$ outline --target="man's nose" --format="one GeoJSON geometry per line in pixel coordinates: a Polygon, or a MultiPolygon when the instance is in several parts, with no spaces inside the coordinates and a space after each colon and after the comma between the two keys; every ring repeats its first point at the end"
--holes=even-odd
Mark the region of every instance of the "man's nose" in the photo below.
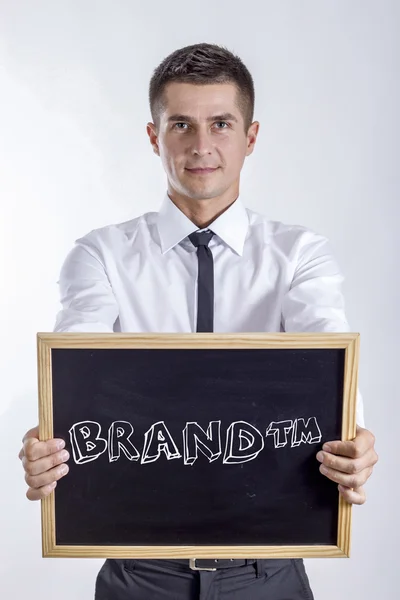
{"type": "Polygon", "coordinates": [[[211,136],[208,131],[198,130],[194,135],[192,141],[192,145],[191,149],[192,153],[202,156],[207,154],[211,152],[213,146],[212,145],[211,136]]]}

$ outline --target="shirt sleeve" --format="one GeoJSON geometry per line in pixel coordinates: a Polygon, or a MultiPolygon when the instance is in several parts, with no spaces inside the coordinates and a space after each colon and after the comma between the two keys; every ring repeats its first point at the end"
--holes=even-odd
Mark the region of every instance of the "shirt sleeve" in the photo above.
{"type": "Polygon", "coordinates": [[[118,305],[116,300],[103,263],[95,245],[81,237],[69,253],[62,266],[58,282],[62,309],[57,313],[54,332],[104,332],[108,333],[114,331],[114,324],[119,315],[118,305]]]}
{"type": "MultiPolygon", "coordinates": [[[[351,330],[345,314],[345,304],[342,289],[344,278],[331,250],[330,244],[327,238],[309,230],[303,232],[297,245],[294,272],[291,284],[283,299],[282,306],[282,325],[285,332],[350,332],[351,330]]],[[[363,399],[359,388],[357,388],[357,404],[356,423],[365,428],[363,399]]]]}

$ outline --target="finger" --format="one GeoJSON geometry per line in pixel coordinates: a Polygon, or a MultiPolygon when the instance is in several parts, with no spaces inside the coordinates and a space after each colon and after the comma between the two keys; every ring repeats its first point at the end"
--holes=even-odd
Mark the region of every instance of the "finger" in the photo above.
{"type": "Polygon", "coordinates": [[[40,488],[39,489],[29,488],[28,489],[26,493],[26,497],[30,500],[33,501],[40,500],[44,498],[50,494],[55,488],[57,486],[57,482],[52,482],[54,483],[40,488]]]}
{"type": "Polygon", "coordinates": [[[71,457],[66,449],[50,455],[44,458],[39,459],[35,461],[29,461],[25,455],[22,459],[22,464],[25,470],[28,475],[38,475],[42,473],[46,472],[59,465],[67,461],[71,457]]]}
{"type": "Polygon", "coordinates": [[[366,495],[363,487],[352,489],[344,487],[340,485],[338,487],[340,493],[347,502],[351,504],[361,505],[366,502],[366,495]]]}
{"type": "Polygon", "coordinates": [[[49,485],[65,476],[68,472],[69,468],[67,464],[64,463],[52,469],[38,475],[31,475],[27,473],[25,475],[25,480],[29,487],[32,488],[38,489],[41,487],[49,485]]]}
{"type": "Polygon", "coordinates": [[[29,438],[39,439],[39,426],[37,426],[33,428],[26,432],[22,439],[23,446],[20,451],[18,456],[21,461],[24,455],[24,447],[25,441],[29,438]]]}
{"type": "Polygon", "coordinates": [[[357,435],[353,440],[345,441],[330,441],[323,445],[323,450],[330,452],[337,455],[346,456],[352,458],[359,458],[371,448],[373,448],[375,441],[374,435],[369,431],[358,426],[357,427],[357,435]]]}
{"type": "Polygon", "coordinates": [[[364,485],[370,476],[372,472],[371,466],[363,470],[359,473],[353,474],[346,474],[335,470],[325,466],[326,465],[320,465],[320,472],[329,479],[345,487],[352,488],[358,488],[364,485]]]}
{"type": "Polygon", "coordinates": [[[22,442],[24,444],[27,438],[39,438],[39,426],[37,426],[27,431],[23,437],[22,442]]]}
{"type": "Polygon", "coordinates": [[[370,449],[367,453],[360,458],[348,458],[321,451],[316,456],[317,460],[326,466],[341,472],[351,474],[355,474],[360,472],[366,468],[374,465],[377,461],[377,456],[374,450],[370,449]]]}
{"type": "Polygon", "coordinates": [[[52,454],[64,448],[65,444],[64,440],[58,439],[57,438],[46,441],[40,441],[36,438],[26,438],[23,448],[24,456],[30,461],[34,461],[44,457],[52,454]]]}

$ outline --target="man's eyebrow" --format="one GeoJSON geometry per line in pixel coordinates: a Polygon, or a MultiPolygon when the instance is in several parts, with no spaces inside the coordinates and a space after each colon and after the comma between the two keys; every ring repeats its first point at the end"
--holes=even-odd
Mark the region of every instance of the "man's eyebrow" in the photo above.
{"type": "MultiPolygon", "coordinates": [[[[231,113],[227,112],[222,114],[216,115],[208,118],[207,121],[211,122],[212,121],[231,121],[238,122],[237,118],[231,113]]],[[[174,114],[169,117],[167,121],[170,122],[193,121],[197,121],[192,117],[188,115],[178,114],[174,114]]]]}

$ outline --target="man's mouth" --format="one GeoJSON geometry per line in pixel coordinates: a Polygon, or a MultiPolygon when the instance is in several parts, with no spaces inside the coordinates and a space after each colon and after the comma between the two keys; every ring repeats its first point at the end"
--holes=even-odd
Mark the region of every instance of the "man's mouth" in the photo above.
{"type": "Polygon", "coordinates": [[[185,169],[188,170],[190,173],[195,174],[206,174],[214,172],[218,167],[216,168],[201,168],[185,169]]]}

